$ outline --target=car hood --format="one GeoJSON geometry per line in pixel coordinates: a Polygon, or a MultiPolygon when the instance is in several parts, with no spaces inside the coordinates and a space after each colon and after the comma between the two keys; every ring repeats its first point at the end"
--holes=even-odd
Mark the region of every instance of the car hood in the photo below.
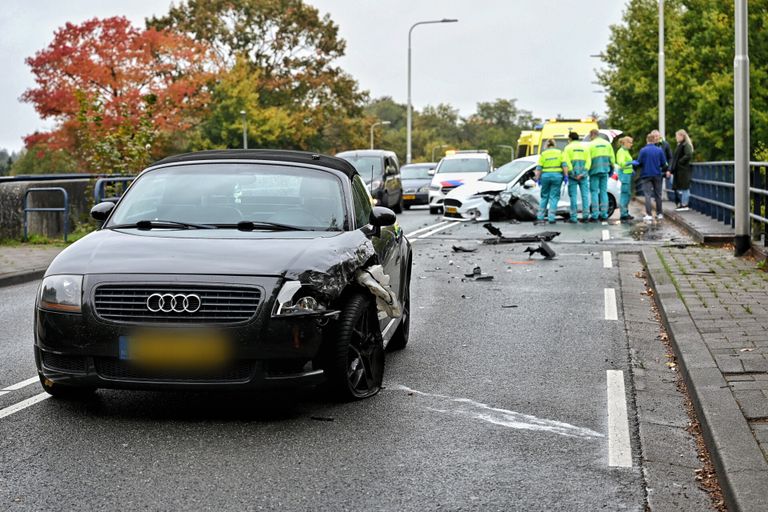
{"type": "Polygon", "coordinates": [[[505,189],[508,185],[507,183],[489,182],[478,180],[463,185],[451,191],[447,194],[447,198],[452,198],[462,200],[466,199],[474,195],[478,194],[494,192],[499,192],[505,189]]]}
{"type": "Polygon", "coordinates": [[[437,174],[432,178],[431,183],[432,185],[447,186],[460,186],[464,184],[475,182],[488,174],[486,173],[479,172],[475,173],[443,173],[437,174]]]}
{"type": "Polygon", "coordinates": [[[332,280],[342,288],[356,271],[375,255],[371,241],[360,230],[347,232],[256,232],[244,233],[233,230],[164,230],[140,231],[136,229],[103,230],[92,233],[70,246],[56,257],[45,274],[175,274],[273,276],[283,276],[324,287],[332,280]]]}

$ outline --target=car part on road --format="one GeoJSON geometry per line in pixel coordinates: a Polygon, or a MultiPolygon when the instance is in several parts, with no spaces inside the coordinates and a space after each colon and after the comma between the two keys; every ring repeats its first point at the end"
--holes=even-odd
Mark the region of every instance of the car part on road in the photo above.
{"type": "Polygon", "coordinates": [[[453,245],[452,248],[453,252],[465,252],[469,253],[474,252],[478,249],[475,247],[469,247],[453,245]]]}
{"type": "Polygon", "coordinates": [[[484,239],[482,243],[491,245],[513,243],[526,243],[547,241],[546,242],[552,241],[556,237],[560,235],[560,232],[548,231],[537,233],[538,234],[525,234],[514,237],[503,237],[498,238],[484,239]]]}
{"type": "Polygon", "coordinates": [[[497,237],[501,237],[504,235],[503,234],[500,229],[496,227],[491,223],[487,223],[482,226],[489,232],[489,233],[497,237]]]}
{"type": "Polygon", "coordinates": [[[476,281],[488,281],[493,280],[493,276],[488,274],[483,274],[480,266],[476,266],[471,273],[464,274],[466,278],[472,279],[476,281]]]}
{"type": "Polygon", "coordinates": [[[538,247],[528,247],[523,251],[529,253],[529,258],[530,258],[537,253],[542,255],[545,259],[551,259],[556,256],[556,252],[551,248],[547,242],[542,241],[538,247]]]}

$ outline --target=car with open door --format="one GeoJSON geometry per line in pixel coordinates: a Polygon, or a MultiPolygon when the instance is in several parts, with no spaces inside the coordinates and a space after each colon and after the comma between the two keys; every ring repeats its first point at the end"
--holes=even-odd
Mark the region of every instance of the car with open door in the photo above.
{"type": "Polygon", "coordinates": [[[396,213],[401,213],[404,206],[403,188],[397,155],[391,151],[375,149],[371,150],[355,150],[338,153],[337,157],[347,160],[355,167],[368,188],[371,195],[376,205],[390,208],[396,213]]]}
{"type": "Polygon", "coordinates": [[[372,396],[380,389],[384,371],[384,348],[401,349],[409,340],[411,249],[391,210],[373,205],[366,185],[354,166],[342,159],[304,152],[257,150],[225,150],[193,153],[166,158],[141,172],[118,202],[103,202],[92,208],[92,215],[104,225],[62,251],[47,269],[35,301],[34,355],[43,389],[57,397],[83,397],[100,388],[173,389],[270,389],[326,383],[338,398],[349,400],[372,396]]]}

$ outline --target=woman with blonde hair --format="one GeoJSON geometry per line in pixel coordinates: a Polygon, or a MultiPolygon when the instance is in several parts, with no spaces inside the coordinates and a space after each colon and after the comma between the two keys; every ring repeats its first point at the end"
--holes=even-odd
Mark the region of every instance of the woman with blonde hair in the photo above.
{"type": "Polygon", "coordinates": [[[619,139],[619,148],[616,153],[616,164],[619,180],[621,184],[621,189],[619,205],[620,207],[620,221],[625,222],[632,220],[634,218],[629,213],[629,205],[631,198],[633,175],[634,170],[633,159],[630,153],[633,143],[633,139],[629,135],[619,139]]]}
{"type": "Polygon", "coordinates": [[[673,189],[675,192],[675,198],[677,206],[676,211],[689,211],[690,186],[692,174],[691,163],[694,149],[689,135],[685,130],[681,129],[676,132],[677,145],[670,166],[670,172],[673,177],[673,189]]]}

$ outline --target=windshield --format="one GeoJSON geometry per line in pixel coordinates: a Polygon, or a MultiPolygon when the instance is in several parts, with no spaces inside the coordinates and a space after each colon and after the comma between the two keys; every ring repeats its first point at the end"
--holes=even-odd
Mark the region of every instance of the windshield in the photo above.
{"type": "Polygon", "coordinates": [[[382,157],[374,156],[351,155],[340,157],[350,162],[356,169],[367,185],[372,179],[380,178],[383,174],[382,161],[382,157]]]}
{"type": "Polygon", "coordinates": [[[509,183],[518,177],[521,173],[535,165],[536,162],[516,160],[502,166],[495,171],[482,178],[482,181],[501,183],[509,183]]]}
{"type": "Polygon", "coordinates": [[[485,158],[445,158],[440,163],[436,173],[468,173],[481,172],[486,173],[490,171],[490,162],[485,158]]]}
{"type": "Polygon", "coordinates": [[[401,179],[430,179],[431,177],[428,171],[435,168],[435,164],[411,164],[403,166],[400,170],[401,172],[401,179]]]}
{"type": "Polygon", "coordinates": [[[221,163],[176,166],[154,170],[144,174],[136,180],[117,206],[107,227],[134,223],[144,220],[156,220],[199,224],[232,226],[242,221],[269,222],[293,226],[308,230],[340,230],[344,227],[345,215],[341,181],[330,172],[278,165],[221,163]]]}

